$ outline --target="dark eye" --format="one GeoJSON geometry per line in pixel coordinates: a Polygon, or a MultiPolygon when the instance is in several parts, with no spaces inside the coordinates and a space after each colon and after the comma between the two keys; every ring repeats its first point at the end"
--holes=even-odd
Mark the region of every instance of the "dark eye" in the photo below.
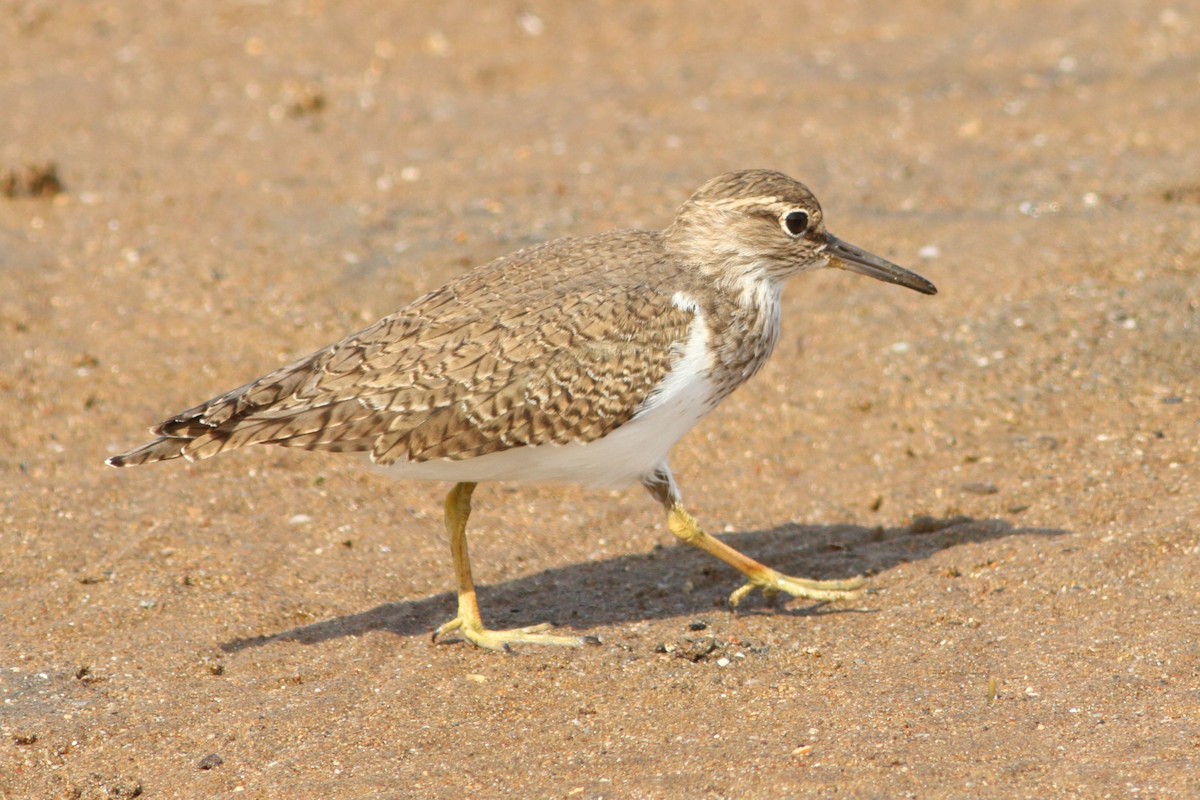
{"type": "Polygon", "coordinates": [[[797,237],[805,233],[809,224],[809,215],[803,211],[791,211],[782,220],[784,229],[790,236],[797,237]]]}

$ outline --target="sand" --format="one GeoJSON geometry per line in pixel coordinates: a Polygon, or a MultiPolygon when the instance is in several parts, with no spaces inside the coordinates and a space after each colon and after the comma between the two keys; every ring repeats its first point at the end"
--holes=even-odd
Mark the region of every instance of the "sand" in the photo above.
{"type": "Polygon", "coordinates": [[[23,2],[9,5],[0,30],[0,244],[0,798],[656,797],[1194,797],[1200,795],[1200,479],[1200,147],[1200,7],[1126,2],[752,4],[23,2]],[[522,649],[512,657],[429,640],[429,631],[454,613],[449,555],[440,526],[441,484],[396,483],[351,458],[255,447],[201,463],[109,470],[103,458],[145,441],[145,427],[359,328],[467,269],[529,243],[623,227],[661,227],[703,179],[747,166],[781,169],[812,186],[836,235],[925,274],[942,290],[933,298],[836,271],[798,277],[786,290],[784,333],[772,363],[678,445],[672,462],[691,511],[709,530],[782,571],[821,578],[869,574],[873,591],[854,603],[724,603],[738,576],[674,541],[645,492],[509,485],[480,487],[471,543],[485,616],[497,627],[550,621],[603,642],[583,650],[522,649]]]}

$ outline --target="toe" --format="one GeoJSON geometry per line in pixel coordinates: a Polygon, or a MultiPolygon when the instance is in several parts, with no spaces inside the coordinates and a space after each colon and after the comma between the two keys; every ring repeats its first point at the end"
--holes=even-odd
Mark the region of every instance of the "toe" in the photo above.
{"type": "Polygon", "coordinates": [[[463,639],[481,648],[496,651],[512,652],[511,645],[537,645],[567,647],[580,647],[585,644],[600,643],[595,637],[585,637],[565,636],[545,633],[553,627],[548,623],[507,630],[492,630],[479,625],[466,624],[459,617],[437,628],[433,635],[435,642],[444,634],[457,631],[463,639]]]}

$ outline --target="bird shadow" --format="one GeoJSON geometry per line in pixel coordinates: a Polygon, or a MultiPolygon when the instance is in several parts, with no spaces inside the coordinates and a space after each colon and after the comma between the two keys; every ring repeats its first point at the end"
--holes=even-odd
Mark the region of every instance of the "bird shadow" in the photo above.
{"type": "MultiPolygon", "coordinates": [[[[486,624],[497,629],[548,621],[585,630],[610,624],[697,615],[724,605],[729,592],[739,584],[739,576],[713,558],[682,544],[655,548],[650,552],[568,565],[477,589],[486,624]]],[[[943,549],[1011,536],[1058,536],[1068,533],[1063,529],[1020,528],[1000,519],[942,518],[921,517],[905,528],[785,524],[771,529],[721,535],[722,540],[781,572],[819,578],[845,578],[860,574],[875,575],[901,564],[928,558],[943,549]]],[[[385,603],[371,609],[277,632],[235,639],[219,644],[223,652],[232,653],[281,641],[314,644],[336,638],[383,631],[402,636],[425,635],[452,616],[456,607],[453,593],[447,592],[426,598],[385,603]]],[[[774,609],[773,613],[801,616],[854,611],[825,603],[793,605],[774,609]]],[[[739,605],[739,613],[760,613],[772,606],[757,593],[739,605]]]]}

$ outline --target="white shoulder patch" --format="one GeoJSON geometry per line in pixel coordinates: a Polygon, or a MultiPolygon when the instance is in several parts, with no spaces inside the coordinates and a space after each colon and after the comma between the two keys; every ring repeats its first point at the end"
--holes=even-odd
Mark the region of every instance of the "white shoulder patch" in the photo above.
{"type": "Polygon", "coordinates": [[[697,300],[683,292],[676,292],[672,298],[672,305],[693,315],[687,338],[681,348],[677,347],[671,368],[662,381],[646,401],[639,412],[639,416],[663,404],[691,405],[695,402],[707,402],[711,386],[708,376],[713,364],[707,320],[697,300]],[[689,394],[691,399],[684,400],[689,394]]]}

